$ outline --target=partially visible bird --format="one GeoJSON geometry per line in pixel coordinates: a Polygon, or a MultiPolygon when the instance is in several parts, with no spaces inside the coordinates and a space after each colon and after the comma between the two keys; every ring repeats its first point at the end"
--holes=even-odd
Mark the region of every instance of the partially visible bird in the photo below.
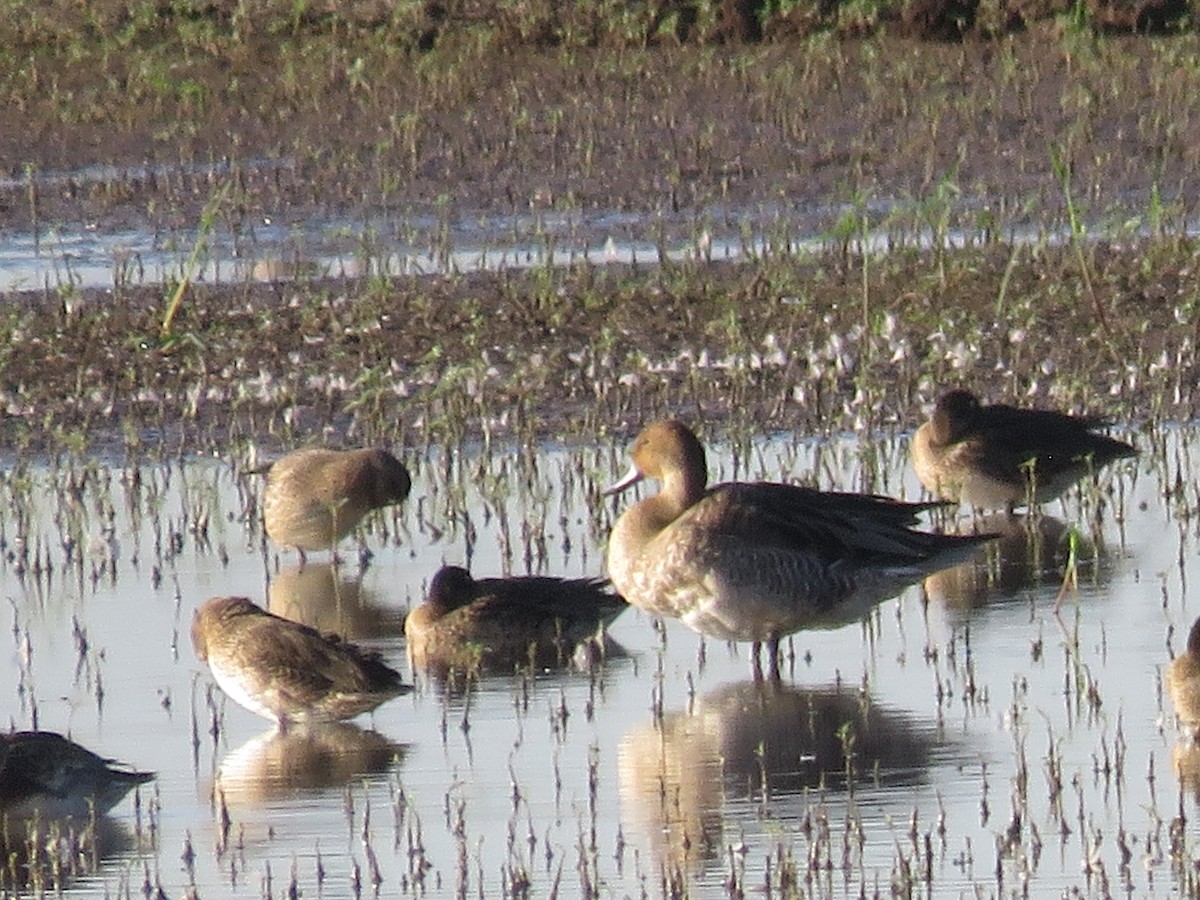
{"type": "Polygon", "coordinates": [[[912,530],[919,513],[939,503],[907,503],[879,496],[823,491],[779,483],[725,483],[708,488],[705,451],[693,433],[679,421],[667,420],[647,425],[631,446],[633,465],[628,474],[605,493],[614,494],[647,477],[662,481],[661,492],[628,508],[615,523],[608,545],[607,565],[614,587],[629,602],[657,615],[675,617],[694,630],[718,639],[754,642],[754,672],[759,675],[759,646],[767,643],[771,673],[778,676],[778,645],[781,637],[802,629],[836,627],[861,618],[877,604],[930,573],[968,559],[990,535],[951,536],[912,530]]]}
{"type": "Polygon", "coordinates": [[[604,579],[571,579],[535,576],[474,579],[468,571],[458,566],[444,566],[432,578],[425,601],[406,616],[405,627],[409,655],[414,668],[469,674],[484,671],[511,671],[522,667],[553,668],[570,662],[577,646],[595,636],[629,605],[609,590],[604,579]]]}
{"type": "Polygon", "coordinates": [[[287,454],[263,469],[256,470],[267,474],[263,514],[266,533],[279,546],[297,548],[303,561],[306,552],[334,548],[370,511],[406,500],[411,490],[411,477],[403,464],[387,451],[380,449],[365,449],[342,451],[323,449],[304,449],[287,454]]]}
{"type": "Polygon", "coordinates": [[[197,658],[207,663],[218,686],[237,703],[285,729],[291,723],[334,721],[354,717],[411,690],[398,672],[384,663],[379,653],[272,614],[243,597],[219,597],[208,600],[196,611],[191,631],[197,658]]]}
{"type": "Polygon", "coordinates": [[[1055,411],[1018,408],[1001,404],[983,405],[970,391],[958,389],[942,394],[929,421],[921,425],[914,436],[911,449],[915,471],[925,488],[938,497],[983,509],[998,508],[1011,510],[1016,506],[1045,503],[1057,497],[1082,478],[1116,460],[1136,456],[1138,451],[1129,444],[1096,432],[1109,424],[1097,417],[1069,415],[1055,411]]]}
{"type": "Polygon", "coordinates": [[[1184,651],[1174,658],[1167,668],[1165,678],[1166,689],[1179,722],[1193,741],[1200,740],[1200,618],[1196,619],[1190,630],[1184,651]]]}
{"type": "Polygon", "coordinates": [[[113,808],[131,789],[154,779],[154,773],[134,770],[123,764],[104,758],[57,733],[46,731],[19,731],[0,735],[0,817],[31,818],[36,815],[51,819],[103,815],[113,808]]]}

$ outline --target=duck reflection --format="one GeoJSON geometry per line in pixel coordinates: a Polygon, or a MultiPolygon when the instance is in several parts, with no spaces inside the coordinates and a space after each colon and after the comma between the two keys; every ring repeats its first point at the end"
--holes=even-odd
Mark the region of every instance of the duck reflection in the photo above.
{"type": "Polygon", "coordinates": [[[1191,795],[1196,805],[1200,806],[1200,746],[1189,740],[1180,740],[1172,749],[1172,769],[1178,782],[1181,791],[1191,795]]]}
{"type": "Polygon", "coordinates": [[[292,798],[304,793],[342,787],[357,779],[384,774],[400,763],[406,751],[406,746],[395,742],[373,730],[363,729],[346,722],[331,722],[290,729],[285,732],[270,730],[252,739],[226,755],[218,770],[217,781],[227,803],[236,807],[253,808],[292,798]]]}
{"type": "Polygon", "coordinates": [[[1112,573],[1102,546],[1077,530],[1072,531],[1063,521],[1044,515],[1009,515],[998,513],[982,516],[964,523],[962,529],[996,534],[998,538],[988,546],[986,553],[968,562],[930,575],[924,582],[926,593],[932,601],[948,607],[967,609],[977,608],[996,598],[1011,597],[1032,588],[1062,585],[1073,551],[1077,566],[1091,565],[1097,576],[1107,579],[1112,573]]]}
{"type": "Polygon", "coordinates": [[[68,887],[80,888],[79,882],[98,872],[104,860],[133,851],[139,843],[129,826],[106,815],[100,815],[93,818],[70,819],[6,818],[0,827],[0,853],[5,864],[0,868],[0,896],[21,895],[27,890],[36,896],[59,892],[68,887]]]}
{"type": "Polygon", "coordinates": [[[268,608],[270,612],[326,633],[337,633],[350,641],[398,635],[402,631],[404,610],[389,608],[378,603],[372,593],[362,588],[361,573],[349,575],[344,568],[328,563],[311,563],[282,568],[271,581],[268,593],[268,608]]]}
{"type": "Polygon", "coordinates": [[[725,804],[741,799],[775,798],[812,789],[849,792],[864,787],[913,785],[922,779],[931,757],[932,731],[895,712],[875,706],[868,695],[844,686],[804,689],[777,683],[751,681],[723,687],[698,699],[692,712],[667,713],[659,724],[650,723],[626,735],[619,749],[620,792],[624,818],[647,837],[656,857],[675,874],[697,871],[723,854],[722,836],[725,804]]]}

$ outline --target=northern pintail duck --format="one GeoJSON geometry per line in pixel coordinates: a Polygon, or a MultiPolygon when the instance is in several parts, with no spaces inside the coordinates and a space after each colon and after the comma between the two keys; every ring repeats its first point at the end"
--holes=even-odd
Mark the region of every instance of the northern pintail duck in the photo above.
{"type": "Polygon", "coordinates": [[[0,735],[0,817],[31,818],[36,815],[53,819],[106,814],[133,788],[154,779],[154,773],[133,770],[123,764],[104,758],[59,734],[47,731],[21,731],[0,735]]]}
{"type": "Polygon", "coordinates": [[[410,690],[397,671],[385,664],[378,653],[267,612],[245,597],[221,597],[208,600],[196,611],[191,631],[197,658],[207,662],[216,684],[235,702],[286,729],[289,723],[333,721],[354,717],[410,690]]]}
{"type": "Polygon", "coordinates": [[[370,511],[405,500],[411,491],[411,478],[403,464],[387,451],[380,449],[365,449],[342,451],[316,448],[295,451],[284,456],[265,469],[267,476],[263,514],[266,533],[279,546],[297,548],[303,560],[306,552],[334,548],[370,511]]]}
{"type": "Polygon", "coordinates": [[[443,566],[431,580],[425,602],[413,609],[405,620],[405,632],[412,666],[441,673],[513,670],[520,667],[553,668],[570,661],[578,644],[594,637],[628,606],[625,601],[608,590],[605,580],[585,578],[571,579],[535,576],[475,579],[467,570],[457,566],[443,566]]]}
{"type": "Polygon", "coordinates": [[[608,572],[617,591],[631,603],[657,615],[676,617],[693,630],[719,639],[754,642],[755,673],[759,673],[759,645],[768,644],[772,675],[777,675],[779,638],[806,628],[836,627],[863,617],[872,607],[932,572],[968,559],[987,535],[949,536],[912,530],[918,513],[938,503],[908,503],[878,496],[831,492],[777,483],[729,483],[708,487],[704,449],[691,431],[678,421],[661,421],[644,428],[631,447],[633,464],[628,474],[605,493],[618,493],[646,476],[661,481],[661,491],[626,510],[614,525],[607,551],[608,572]]]}
{"type": "Polygon", "coordinates": [[[1188,636],[1186,648],[1172,660],[1166,671],[1165,681],[1168,694],[1180,723],[1193,740],[1200,739],[1200,617],[1193,623],[1188,636]]]}
{"type": "Polygon", "coordinates": [[[941,396],[929,421],[920,426],[913,439],[911,451],[915,470],[921,482],[933,495],[983,509],[1009,509],[1026,504],[1031,495],[1036,505],[1056,498],[1083,477],[1116,460],[1138,454],[1133,446],[1096,432],[1108,423],[1096,417],[1074,416],[1047,410],[1022,409],[1000,404],[983,406],[969,390],[955,389],[941,396]]]}

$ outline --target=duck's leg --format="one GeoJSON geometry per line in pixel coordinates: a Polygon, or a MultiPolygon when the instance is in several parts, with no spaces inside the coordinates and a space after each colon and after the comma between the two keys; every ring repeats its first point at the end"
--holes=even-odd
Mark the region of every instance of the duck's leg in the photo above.
{"type": "Polygon", "coordinates": [[[763,680],[763,675],[761,665],[761,655],[762,643],[759,641],[754,641],[752,645],[752,671],[754,681],[758,682],[763,680]]]}
{"type": "Polygon", "coordinates": [[[769,673],[772,681],[777,682],[781,681],[780,666],[780,637],[777,635],[772,635],[767,642],[767,647],[769,655],[769,673]]]}

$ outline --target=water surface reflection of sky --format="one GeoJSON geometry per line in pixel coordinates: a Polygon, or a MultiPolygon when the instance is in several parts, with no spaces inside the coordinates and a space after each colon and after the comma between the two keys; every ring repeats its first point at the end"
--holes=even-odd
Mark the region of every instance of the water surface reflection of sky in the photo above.
{"type": "MultiPolygon", "coordinates": [[[[635,610],[617,619],[611,635],[627,652],[594,671],[490,679],[464,694],[428,683],[350,724],[282,737],[211,689],[187,637],[193,610],[209,596],[235,593],[374,646],[407,673],[400,623],[442,562],[467,563],[477,575],[532,571],[573,576],[601,572],[604,533],[628,497],[589,507],[594,488],[617,475],[621,449],[547,450],[535,468],[518,450],[490,458],[407,460],[417,476],[409,505],[371,520],[362,555],[348,542],[337,570],[265,550],[256,513],[260,486],[207,459],[127,470],[98,464],[10,470],[0,489],[0,584],[8,609],[0,663],[11,689],[0,694],[4,722],[59,730],[101,753],[160,773],[141,810],[150,833],[118,844],[96,872],[72,883],[81,895],[156,884],[175,897],[194,884],[201,897],[283,891],[294,881],[304,896],[349,897],[378,885],[381,895],[531,895],[661,896],[683,886],[696,897],[791,883],[816,896],[855,896],[909,885],[938,894],[1087,893],[1173,894],[1196,856],[1196,800],[1180,791],[1171,763],[1190,759],[1162,706],[1161,671],[1200,609],[1188,588],[1197,581],[1190,430],[1162,433],[1159,452],[1114,473],[1100,495],[1073,494],[1032,531],[1013,527],[997,553],[884,604],[866,625],[794,636],[782,686],[753,683],[747,648],[706,642],[671,621],[661,633],[635,610]],[[1059,599],[1071,526],[1076,531],[1077,584],[1059,599]]],[[[726,445],[709,451],[713,477],[815,478],[824,486],[918,496],[901,438],[863,455],[852,439],[821,444],[775,439],[735,464],[726,445]],[[863,458],[883,468],[860,472],[863,458]]],[[[132,798],[111,817],[127,831],[135,823],[132,798]]]]}

